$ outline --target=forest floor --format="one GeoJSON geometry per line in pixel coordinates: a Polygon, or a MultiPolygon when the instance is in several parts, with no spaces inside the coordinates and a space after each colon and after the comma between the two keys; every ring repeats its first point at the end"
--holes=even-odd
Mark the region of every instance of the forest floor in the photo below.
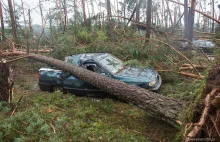
{"type": "Polygon", "coordinates": [[[14,107],[9,106],[4,103],[0,103],[0,141],[84,141],[130,141],[144,141],[142,142],[151,141],[174,141],[175,135],[179,132],[178,128],[174,127],[163,121],[154,117],[149,113],[141,109],[136,106],[115,100],[104,98],[80,97],[70,94],[63,96],[62,92],[58,91],[53,93],[39,91],[37,75],[39,68],[45,66],[45,64],[34,62],[28,59],[24,59],[11,66],[15,69],[14,101],[17,106],[15,113],[11,116],[14,107]],[[16,102],[23,96],[20,103],[16,102]]]}

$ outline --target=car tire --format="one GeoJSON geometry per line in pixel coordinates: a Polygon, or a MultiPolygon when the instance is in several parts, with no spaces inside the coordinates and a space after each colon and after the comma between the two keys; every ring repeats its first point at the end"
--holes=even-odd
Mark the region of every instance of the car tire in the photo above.
{"type": "Polygon", "coordinates": [[[65,89],[63,89],[63,94],[67,94],[67,90],[65,89]]]}
{"type": "Polygon", "coordinates": [[[58,90],[59,90],[61,89],[57,86],[53,85],[51,85],[50,92],[54,92],[58,90]]]}
{"type": "Polygon", "coordinates": [[[44,85],[39,85],[40,90],[43,91],[50,91],[50,89],[51,87],[44,85]]]}

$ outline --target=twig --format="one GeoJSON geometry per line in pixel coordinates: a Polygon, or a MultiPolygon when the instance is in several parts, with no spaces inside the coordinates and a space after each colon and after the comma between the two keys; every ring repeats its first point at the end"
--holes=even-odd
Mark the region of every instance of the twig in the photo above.
{"type": "Polygon", "coordinates": [[[63,109],[56,106],[55,107],[55,108],[64,112],[65,112],[67,111],[63,109]]]}
{"type": "Polygon", "coordinates": [[[10,117],[14,115],[12,114],[14,114],[16,109],[17,109],[19,101],[20,103],[23,97],[23,95],[22,95],[16,105],[10,116],[10,117]]]}
{"type": "Polygon", "coordinates": [[[54,125],[53,126],[52,121],[58,116],[54,116],[50,121],[50,125],[55,135],[56,131],[54,125]]]}

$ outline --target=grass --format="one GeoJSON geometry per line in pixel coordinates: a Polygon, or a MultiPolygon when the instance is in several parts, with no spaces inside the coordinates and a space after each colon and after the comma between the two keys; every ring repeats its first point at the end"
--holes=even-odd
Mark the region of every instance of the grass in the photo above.
{"type": "Polygon", "coordinates": [[[9,117],[12,109],[2,102],[0,106],[2,119],[0,125],[0,140],[3,141],[72,141],[125,141],[151,141],[150,139],[162,140],[167,139],[172,139],[175,135],[176,129],[164,122],[156,119],[151,116],[146,112],[139,108],[130,104],[126,104],[115,100],[105,99],[98,99],[87,97],[78,97],[68,94],[65,98],[61,92],[58,91],[52,94],[44,92],[35,93],[24,98],[13,116],[9,117]],[[55,134],[52,128],[51,123],[54,126],[55,134]]]}

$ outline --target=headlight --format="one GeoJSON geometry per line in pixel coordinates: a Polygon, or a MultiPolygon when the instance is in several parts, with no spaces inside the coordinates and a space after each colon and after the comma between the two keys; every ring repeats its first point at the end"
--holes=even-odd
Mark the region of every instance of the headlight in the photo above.
{"type": "Polygon", "coordinates": [[[156,85],[157,81],[157,79],[154,80],[148,84],[150,85],[148,86],[152,87],[156,85]]]}

